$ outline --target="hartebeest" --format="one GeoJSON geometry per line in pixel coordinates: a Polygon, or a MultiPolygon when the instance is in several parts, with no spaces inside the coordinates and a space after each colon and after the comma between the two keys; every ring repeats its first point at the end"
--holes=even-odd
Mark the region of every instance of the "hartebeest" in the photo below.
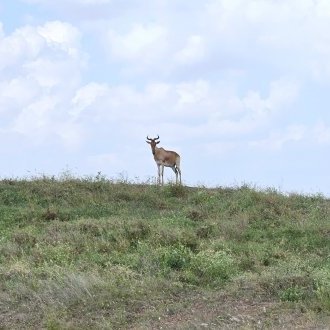
{"type": "Polygon", "coordinates": [[[158,135],[157,138],[149,138],[147,135],[147,140],[146,142],[151,145],[152,154],[154,155],[154,159],[157,165],[158,169],[158,183],[163,185],[164,183],[163,172],[164,174],[164,166],[172,168],[172,169],[176,175],[176,183],[178,183],[178,175],[180,179],[180,185],[181,183],[180,157],[179,154],[174,151],[168,151],[162,148],[158,148],[156,145],[160,143],[158,135]]]}

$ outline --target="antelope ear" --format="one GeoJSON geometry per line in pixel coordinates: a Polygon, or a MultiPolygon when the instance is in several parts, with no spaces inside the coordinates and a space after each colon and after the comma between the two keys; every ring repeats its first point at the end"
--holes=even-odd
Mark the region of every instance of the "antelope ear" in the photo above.
{"type": "Polygon", "coordinates": [[[159,144],[160,142],[161,141],[157,141],[156,144],[159,144]]]}
{"type": "Polygon", "coordinates": [[[151,144],[151,142],[147,141],[146,142],[146,143],[151,144]]]}

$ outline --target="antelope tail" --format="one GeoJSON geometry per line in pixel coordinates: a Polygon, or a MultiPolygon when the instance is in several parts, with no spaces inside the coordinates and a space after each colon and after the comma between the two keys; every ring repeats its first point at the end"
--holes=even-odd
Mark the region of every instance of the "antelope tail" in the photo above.
{"type": "Polygon", "coordinates": [[[176,160],[175,164],[176,168],[179,168],[180,170],[180,158],[179,154],[176,158],[176,160]]]}

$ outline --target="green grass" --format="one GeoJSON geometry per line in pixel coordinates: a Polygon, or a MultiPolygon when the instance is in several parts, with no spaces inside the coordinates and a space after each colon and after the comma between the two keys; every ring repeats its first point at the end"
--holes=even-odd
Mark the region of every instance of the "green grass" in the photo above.
{"type": "Polygon", "coordinates": [[[58,178],[39,177],[30,180],[16,179],[0,181],[0,329],[32,328],[61,329],[176,328],[185,329],[206,327],[215,328],[301,328],[324,327],[329,323],[330,309],[330,201],[320,195],[305,196],[296,194],[284,195],[274,190],[260,191],[248,186],[210,189],[203,187],[193,188],[171,185],[160,187],[148,184],[132,184],[126,181],[112,181],[100,176],[83,179],[66,176],[58,178]]]}

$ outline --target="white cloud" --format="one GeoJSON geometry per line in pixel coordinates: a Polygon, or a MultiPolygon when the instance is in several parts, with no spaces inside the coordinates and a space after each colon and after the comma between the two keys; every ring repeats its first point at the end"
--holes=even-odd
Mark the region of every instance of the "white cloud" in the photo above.
{"type": "MultiPolygon", "coordinates": [[[[97,5],[106,4],[112,3],[112,0],[58,0],[56,4],[61,3],[64,5],[67,4],[71,4],[83,6],[97,5]]],[[[54,1],[50,0],[22,0],[27,3],[33,4],[50,5],[50,6],[54,5],[54,1]]]]}
{"type": "Polygon", "coordinates": [[[282,79],[271,82],[270,85],[269,95],[266,99],[261,97],[260,92],[256,91],[249,91],[243,101],[244,106],[255,114],[259,116],[263,116],[275,113],[286,109],[290,105],[298,98],[299,92],[299,84],[295,81],[290,80],[286,79],[282,79]]]}
{"type": "Polygon", "coordinates": [[[42,36],[47,43],[50,48],[59,49],[66,52],[69,55],[73,57],[77,57],[79,53],[77,48],[79,47],[80,39],[80,34],[77,28],[73,27],[71,24],[63,22],[57,21],[50,22],[46,22],[43,26],[39,26],[37,29],[39,35],[42,36]]]}
{"type": "Polygon", "coordinates": [[[112,0],[70,0],[73,2],[77,4],[90,5],[94,5],[107,4],[112,3],[112,0]]]}
{"type": "Polygon", "coordinates": [[[206,100],[209,95],[209,91],[210,89],[209,84],[207,81],[199,80],[195,82],[183,83],[181,83],[176,86],[176,90],[178,95],[178,103],[179,107],[182,106],[193,105],[195,106],[206,100]]]}
{"type": "Polygon", "coordinates": [[[27,26],[16,30],[12,35],[5,37],[0,40],[0,71],[8,66],[15,65],[23,60],[27,60],[35,58],[39,54],[41,50],[44,46],[44,39],[37,33],[34,27],[27,26]]]}
{"type": "Polygon", "coordinates": [[[72,149],[73,150],[78,148],[82,146],[82,143],[85,138],[85,132],[82,126],[74,122],[68,121],[61,123],[57,123],[55,127],[54,128],[54,134],[58,136],[59,136],[62,141],[64,146],[68,149],[72,149]]]}
{"type": "Polygon", "coordinates": [[[330,126],[328,126],[323,122],[318,122],[314,127],[312,130],[311,135],[313,137],[316,139],[317,143],[322,144],[330,144],[330,126]]]}
{"type": "Polygon", "coordinates": [[[22,63],[36,59],[45,53],[49,56],[54,56],[54,51],[58,58],[59,54],[63,57],[68,56],[79,60],[78,55],[82,55],[79,51],[80,35],[77,29],[70,24],[57,21],[54,22],[48,22],[41,26],[36,27],[32,26],[25,26],[14,31],[11,35],[3,37],[0,41],[0,70],[5,68],[10,65],[22,65],[22,63]]]}
{"type": "Polygon", "coordinates": [[[275,130],[273,129],[267,138],[258,140],[250,141],[249,146],[253,148],[278,151],[284,148],[290,143],[297,143],[316,146],[319,145],[330,145],[330,126],[327,126],[325,122],[321,121],[315,124],[303,125],[290,125],[285,128],[281,130],[279,129],[275,130]]]}
{"type": "Polygon", "coordinates": [[[69,113],[75,117],[79,116],[81,113],[83,111],[94,104],[98,98],[103,97],[108,91],[108,87],[104,84],[99,84],[92,82],[87,85],[82,87],[77,90],[75,95],[71,103],[72,103],[72,107],[69,113]]]}
{"type": "MultiPolygon", "coordinates": [[[[255,74],[259,70],[264,70],[270,67],[278,70],[280,75],[288,72],[302,76],[309,75],[318,80],[330,77],[330,35],[326,32],[330,29],[329,6],[326,0],[279,0],[260,0],[256,1],[236,0],[209,0],[204,2],[192,1],[184,4],[161,0],[152,2],[108,0],[70,0],[66,1],[34,0],[34,2],[50,8],[57,7],[60,16],[78,21],[82,30],[90,34],[91,38],[100,40],[109,57],[109,66],[120,62],[119,70],[123,77],[158,74],[158,79],[169,76],[176,77],[182,73],[179,68],[197,65],[202,73],[207,70],[216,72],[222,67],[229,71],[239,71],[246,70],[246,65],[253,64],[255,74]],[[67,10],[68,6],[76,10],[67,10]]],[[[54,26],[51,30],[58,30],[54,26]]]]}
{"type": "Polygon", "coordinates": [[[14,124],[13,129],[19,133],[24,134],[33,135],[41,133],[45,133],[52,125],[50,115],[56,107],[56,100],[49,96],[42,98],[39,100],[30,104],[23,109],[17,117],[14,124]]]}
{"type": "Polygon", "coordinates": [[[280,150],[289,143],[294,142],[300,142],[306,137],[306,133],[307,129],[304,125],[292,125],[287,127],[284,131],[275,131],[270,133],[269,137],[263,140],[253,141],[249,143],[250,147],[255,148],[259,148],[267,150],[280,150]]]}
{"type": "Polygon", "coordinates": [[[221,156],[225,156],[229,153],[238,149],[238,144],[232,141],[221,141],[219,142],[213,142],[207,143],[202,146],[202,149],[205,150],[206,154],[207,154],[214,157],[216,155],[217,157],[221,156]]]}
{"type": "Polygon", "coordinates": [[[160,83],[153,83],[146,86],[146,95],[148,95],[149,102],[153,104],[154,104],[161,102],[165,102],[163,101],[170,95],[171,89],[171,85],[167,83],[163,83],[159,82],[160,83]]]}
{"type": "Polygon", "coordinates": [[[316,2],[313,3],[316,5],[316,12],[318,16],[323,17],[329,18],[330,16],[330,5],[329,1],[325,0],[320,0],[316,2]]]}
{"type": "Polygon", "coordinates": [[[240,98],[233,89],[229,92],[225,83],[212,84],[205,80],[188,81],[175,84],[153,83],[146,85],[142,90],[129,85],[118,85],[114,87],[104,84],[92,83],[80,88],[76,93],[72,101],[72,107],[70,113],[78,120],[82,119],[87,122],[110,123],[119,123],[120,127],[130,127],[130,134],[137,134],[142,131],[152,133],[163,133],[175,131],[178,139],[184,138],[197,139],[206,135],[215,138],[241,140],[244,135],[254,133],[271,126],[274,116],[283,117],[284,111],[298,96],[298,88],[294,82],[283,79],[269,83],[269,91],[265,97],[261,97],[259,90],[249,91],[240,98]]]}
{"type": "MultiPolygon", "coordinates": [[[[3,28],[3,24],[0,20],[0,39],[2,39],[5,35],[3,28]]],[[[1,7],[0,9],[1,11],[1,7]]]]}
{"type": "Polygon", "coordinates": [[[248,58],[257,62],[267,60],[268,63],[284,70],[289,70],[296,73],[311,75],[319,79],[325,76],[330,77],[330,65],[329,48],[330,36],[326,31],[330,30],[329,9],[329,3],[325,0],[292,0],[288,1],[282,0],[278,1],[272,0],[247,1],[243,0],[210,0],[206,6],[207,14],[204,19],[209,31],[215,29],[210,38],[219,40],[219,45],[229,53],[241,54],[241,59],[248,58]]]}
{"type": "Polygon", "coordinates": [[[6,81],[0,81],[0,112],[7,112],[14,111],[20,109],[30,103],[38,96],[40,92],[40,88],[34,80],[27,77],[19,77],[6,81]]]}
{"type": "Polygon", "coordinates": [[[72,149],[79,148],[85,136],[83,129],[79,124],[71,121],[63,114],[59,116],[59,101],[56,97],[50,96],[45,96],[30,104],[21,111],[14,120],[13,126],[9,128],[9,130],[20,134],[29,138],[33,141],[33,144],[41,145],[49,143],[49,138],[58,139],[62,143],[65,148],[72,149]]]}
{"type": "Polygon", "coordinates": [[[147,25],[135,24],[128,33],[121,34],[115,31],[111,30],[108,33],[108,46],[112,54],[115,58],[127,60],[140,60],[144,61],[159,56],[166,46],[167,31],[163,26],[157,25],[147,25]]]}
{"type": "Polygon", "coordinates": [[[120,159],[116,153],[103,153],[99,154],[88,157],[88,163],[92,166],[99,169],[107,167],[111,165],[115,165],[122,164],[122,161],[121,163],[120,159]]]}
{"type": "Polygon", "coordinates": [[[178,51],[174,56],[175,59],[178,63],[186,65],[187,64],[193,64],[200,61],[205,58],[206,52],[206,46],[202,36],[198,35],[191,35],[187,40],[185,47],[178,51]]]}
{"type": "Polygon", "coordinates": [[[69,59],[59,60],[54,60],[46,58],[39,58],[35,60],[28,62],[22,66],[27,76],[32,78],[38,83],[40,87],[45,88],[50,88],[61,85],[66,81],[70,86],[70,80],[76,77],[76,80],[79,76],[79,73],[77,73],[76,68],[77,63],[73,63],[69,59]]]}
{"type": "Polygon", "coordinates": [[[278,107],[279,108],[283,107],[283,105],[287,105],[290,104],[295,101],[295,100],[298,96],[299,90],[299,83],[296,81],[290,80],[283,78],[285,79],[280,79],[272,82],[270,86],[270,93],[269,97],[270,103],[272,103],[274,108],[278,107]]]}
{"type": "Polygon", "coordinates": [[[73,146],[79,146],[79,141],[82,137],[81,128],[72,122],[68,113],[72,96],[80,83],[81,71],[85,63],[85,56],[80,47],[80,33],[76,28],[67,23],[56,21],[37,26],[26,26],[17,29],[12,33],[0,39],[0,68],[4,73],[0,79],[0,111],[5,112],[7,120],[2,123],[2,131],[13,132],[32,138],[39,144],[47,143],[48,137],[54,137],[61,140],[64,145],[73,146]]]}

